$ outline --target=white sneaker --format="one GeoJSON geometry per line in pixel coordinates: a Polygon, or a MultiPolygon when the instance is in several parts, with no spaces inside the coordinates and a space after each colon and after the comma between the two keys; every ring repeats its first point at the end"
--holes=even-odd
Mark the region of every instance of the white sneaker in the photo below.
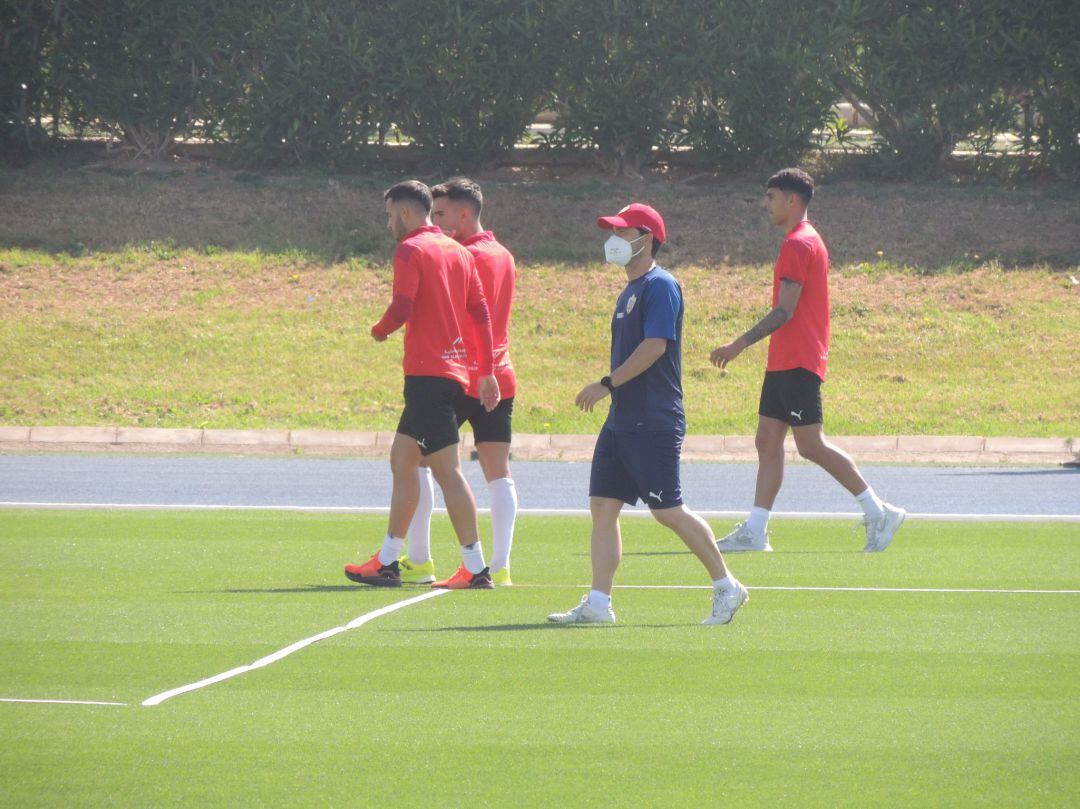
{"type": "Polygon", "coordinates": [[[613,624],[617,621],[610,605],[605,609],[596,609],[589,604],[589,598],[587,594],[582,597],[580,604],[568,612],[549,614],[548,620],[555,623],[569,624],[576,623],[602,623],[613,624]]]}
{"type": "Polygon", "coordinates": [[[735,613],[749,598],[748,591],[741,583],[737,583],[736,589],[730,592],[714,589],[713,601],[711,614],[701,622],[706,625],[722,625],[730,623],[735,613]]]}
{"type": "Polygon", "coordinates": [[[906,518],[906,510],[898,508],[886,503],[883,507],[883,516],[875,521],[865,516],[863,522],[865,526],[867,542],[864,548],[864,552],[880,552],[886,549],[906,518]]]}
{"type": "Polygon", "coordinates": [[[722,539],[717,541],[717,547],[722,553],[731,552],[762,551],[767,552],[772,552],[767,531],[759,537],[752,531],[746,522],[739,522],[729,534],[722,539]]]}

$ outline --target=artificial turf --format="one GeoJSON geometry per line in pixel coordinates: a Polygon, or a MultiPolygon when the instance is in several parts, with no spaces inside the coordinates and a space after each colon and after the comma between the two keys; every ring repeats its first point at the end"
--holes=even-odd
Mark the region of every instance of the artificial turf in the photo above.
{"type": "MultiPolygon", "coordinates": [[[[281,806],[709,806],[732,800],[744,805],[1075,805],[1080,799],[1080,684],[1080,593],[772,590],[772,586],[1080,590],[1080,529],[1074,524],[907,523],[887,554],[863,555],[861,538],[844,522],[774,522],[774,553],[728,557],[736,574],[751,587],[751,600],[728,627],[700,627],[710,603],[707,589],[617,589],[615,627],[560,627],[547,624],[545,614],[575,605],[588,578],[588,523],[577,518],[521,518],[514,547],[514,588],[451,594],[417,604],[310,647],[272,665],[149,708],[139,704],[153,694],[221,672],[420,591],[371,589],[347,583],[340,566],[375,549],[382,518],[270,513],[0,511],[0,697],[119,701],[124,707],[0,703],[0,795],[4,806],[281,806]]],[[[707,584],[705,574],[674,537],[649,520],[627,519],[619,585],[707,584]]],[[[447,521],[439,520],[433,542],[441,574],[458,563],[447,521]]]]}

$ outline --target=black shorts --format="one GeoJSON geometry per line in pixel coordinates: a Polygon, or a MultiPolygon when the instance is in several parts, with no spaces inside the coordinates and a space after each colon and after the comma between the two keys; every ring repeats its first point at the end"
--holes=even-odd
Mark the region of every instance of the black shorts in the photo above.
{"type": "Polygon", "coordinates": [[[684,433],[676,430],[638,433],[615,432],[605,427],[597,439],[592,460],[589,496],[617,499],[632,505],[636,504],[639,498],[652,509],[664,509],[682,505],[680,473],[680,461],[684,433]]]}
{"type": "Polygon", "coordinates": [[[490,412],[486,411],[479,399],[465,395],[457,412],[458,427],[468,421],[473,429],[475,443],[494,442],[511,443],[512,429],[511,425],[514,397],[501,399],[495,409],[490,412]]]}
{"type": "Polygon", "coordinates": [[[423,455],[426,456],[459,442],[459,422],[457,414],[467,398],[460,384],[455,380],[441,377],[423,376],[406,376],[404,384],[405,407],[398,424],[397,432],[415,439],[423,455]]]}
{"type": "Polygon", "coordinates": [[[823,424],[821,392],[822,379],[808,369],[796,368],[790,370],[766,372],[761,391],[759,407],[759,415],[783,421],[794,427],[823,424]]]}

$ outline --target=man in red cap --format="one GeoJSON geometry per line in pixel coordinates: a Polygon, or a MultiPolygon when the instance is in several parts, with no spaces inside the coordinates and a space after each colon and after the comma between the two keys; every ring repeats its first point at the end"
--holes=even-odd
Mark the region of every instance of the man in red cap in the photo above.
{"type": "Polygon", "coordinates": [[[548,615],[556,623],[615,623],[610,597],[621,554],[620,513],[624,503],[635,505],[640,499],[648,505],[655,520],[675,531],[708,570],[714,589],[711,612],[704,624],[726,624],[748,598],[747,589],[728,572],[709,524],[683,504],[680,479],[680,457],[685,428],[681,383],[681,344],[684,307],[681,287],[671,274],[657,265],[654,258],[667,236],[662,216],[648,205],[634,203],[613,216],[598,218],[597,225],[612,232],[604,247],[606,260],[625,268],[628,284],[618,298],[611,324],[612,334],[610,374],[584,387],[575,400],[578,407],[589,412],[603,397],[612,396],[609,412],[594,449],[590,481],[592,589],[572,611],[548,615]]]}

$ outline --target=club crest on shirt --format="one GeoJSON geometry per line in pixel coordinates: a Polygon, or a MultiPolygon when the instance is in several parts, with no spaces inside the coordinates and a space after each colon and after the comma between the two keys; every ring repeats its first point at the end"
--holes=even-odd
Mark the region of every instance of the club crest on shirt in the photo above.
{"type": "Polygon", "coordinates": [[[636,295],[632,294],[626,303],[625,312],[627,315],[632,311],[636,303],[636,295]]]}

